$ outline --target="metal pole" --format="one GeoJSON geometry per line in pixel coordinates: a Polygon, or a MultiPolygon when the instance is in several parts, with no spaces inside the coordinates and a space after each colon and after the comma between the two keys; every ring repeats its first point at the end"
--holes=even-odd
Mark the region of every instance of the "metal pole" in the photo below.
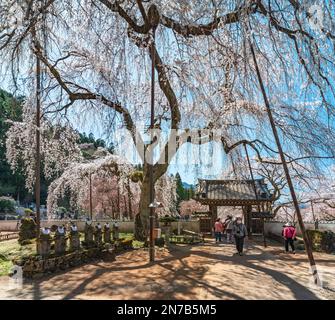
{"type": "MultiPolygon", "coordinates": [[[[155,81],[155,28],[153,28],[152,31],[151,57],[152,62],[151,67],[151,115],[150,119],[151,139],[151,144],[153,141],[154,115],[155,117],[154,109],[155,87],[154,89],[155,81]]],[[[150,206],[149,219],[149,226],[150,230],[149,239],[149,258],[150,262],[154,262],[155,258],[154,237],[153,230],[154,226],[154,222],[155,208],[152,206],[150,206]]],[[[149,165],[149,173],[150,189],[149,196],[150,200],[150,204],[154,204],[154,196],[153,161],[153,150],[150,148],[151,154],[150,153],[151,162],[149,165]]]]}
{"type": "Polygon", "coordinates": [[[291,196],[293,201],[299,224],[303,237],[311,269],[315,284],[320,285],[320,280],[318,274],[316,265],[313,254],[311,245],[307,235],[304,223],[302,217],[295,191],[291,178],[285,157],[281,144],[269,102],[263,82],[258,65],[253,45],[249,37],[249,43],[254,64],[256,71],[259,84],[266,108],[268,116],[275,140],[281,160],[285,174],[288,184],[291,196]]]}
{"type": "Polygon", "coordinates": [[[38,241],[40,234],[40,192],[41,188],[40,183],[40,167],[41,163],[40,146],[40,121],[41,111],[40,113],[41,105],[41,64],[38,56],[36,59],[36,157],[35,180],[35,191],[36,213],[36,225],[37,231],[36,235],[37,239],[36,244],[37,252],[38,250],[38,241]]]}

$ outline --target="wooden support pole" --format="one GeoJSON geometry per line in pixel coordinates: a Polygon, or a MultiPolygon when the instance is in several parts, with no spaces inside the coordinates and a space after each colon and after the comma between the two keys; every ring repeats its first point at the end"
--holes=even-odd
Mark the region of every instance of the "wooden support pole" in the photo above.
{"type": "Polygon", "coordinates": [[[315,284],[320,286],[321,284],[317,270],[316,264],[314,258],[310,241],[307,235],[304,223],[302,217],[299,205],[293,184],[291,178],[286,160],[281,144],[275,122],[272,113],[269,100],[268,99],[255,54],[254,48],[251,40],[249,37],[249,44],[255,68],[259,84],[266,108],[267,113],[273,133],[283,167],[288,185],[295,209],[305,245],[311,269],[315,284]]]}
{"type": "MultiPolygon", "coordinates": [[[[155,109],[154,111],[155,103],[155,34],[156,28],[152,28],[152,33],[151,56],[151,62],[152,60],[151,69],[151,113],[150,118],[151,140],[151,144],[153,141],[153,133],[155,117],[155,109]]],[[[154,228],[155,208],[152,206],[150,206],[149,219],[149,261],[154,263],[155,259],[154,228]]],[[[151,158],[151,162],[149,165],[149,178],[150,182],[149,201],[153,205],[155,196],[154,193],[153,160],[153,149],[150,150],[151,154],[150,156],[151,158]]]]}
{"type": "Polygon", "coordinates": [[[40,169],[41,164],[40,145],[40,128],[41,106],[41,63],[39,58],[37,55],[36,60],[36,149],[35,180],[35,192],[36,214],[36,225],[37,231],[36,235],[37,239],[36,244],[37,252],[39,251],[38,246],[38,241],[40,234],[40,192],[41,188],[40,169]]]}

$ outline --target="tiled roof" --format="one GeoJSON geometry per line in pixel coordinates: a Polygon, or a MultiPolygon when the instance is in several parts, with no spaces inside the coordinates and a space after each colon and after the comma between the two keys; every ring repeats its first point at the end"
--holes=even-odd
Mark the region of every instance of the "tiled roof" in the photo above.
{"type": "Polygon", "coordinates": [[[272,197],[263,179],[249,180],[209,180],[199,179],[198,187],[196,194],[196,199],[200,201],[219,201],[226,202],[231,201],[236,202],[240,201],[244,202],[253,201],[251,202],[260,201],[271,201],[272,197]],[[257,198],[255,193],[254,184],[256,186],[257,198]]]}

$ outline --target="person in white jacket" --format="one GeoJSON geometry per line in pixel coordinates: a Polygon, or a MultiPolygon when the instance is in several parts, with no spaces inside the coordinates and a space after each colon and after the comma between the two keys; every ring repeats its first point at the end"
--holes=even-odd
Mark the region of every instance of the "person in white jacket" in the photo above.
{"type": "Polygon", "coordinates": [[[233,217],[230,215],[228,215],[224,223],[225,227],[227,242],[228,243],[232,243],[232,232],[234,221],[233,222],[233,217]]]}

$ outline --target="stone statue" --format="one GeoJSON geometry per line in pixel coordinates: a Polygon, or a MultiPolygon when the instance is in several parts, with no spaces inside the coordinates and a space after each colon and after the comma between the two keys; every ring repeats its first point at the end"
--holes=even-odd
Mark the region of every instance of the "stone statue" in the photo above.
{"type": "Polygon", "coordinates": [[[95,227],[94,237],[95,243],[97,246],[101,246],[102,244],[102,229],[100,223],[97,223],[97,225],[95,227]]]}
{"type": "Polygon", "coordinates": [[[40,231],[40,236],[38,240],[38,254],[44,257],[48,256],[50,254],[51,244],[51,232],[49,228],[43,227],[40,231]]]}
{"type": "Polygon", "coordinates": [[[80,247],[80,236],[79,234],[77,225],[76,225],[73,223],[71,223],[70,228],[70,249],[71,251],[75,251],[79,249],[80,247]]]}
{"type": "Polygon", "coordinates": [[[107,222],[104,226],[103,231],[104,231],[103,235],[104,243],[111,243],[111,230],[109,222],[108,224],[107,222]]]}
{"type": "Polygon", "coordinates": [[[114,222],[113,227],[113,240],[118,240],[119,238],[119,226],[118,222],[114,222]]]}
{"type": "Polygon", "coordinates": [[[93,238],[94,234],[94,229],[92,225],[92,221],[87,219],[85,225],[84,234],[84,238],[83,245],[86,247],[92,247],[94,246],[94,242],[93,238]]]}
{"type": "Polygon", "coordinates": [[[66,242],[65,231],[65,227],[63,226],[59,226],[56,231],[55,234],[55,251],[56,255],[62,255],[65,253],[66,249],[66,242]]]}

